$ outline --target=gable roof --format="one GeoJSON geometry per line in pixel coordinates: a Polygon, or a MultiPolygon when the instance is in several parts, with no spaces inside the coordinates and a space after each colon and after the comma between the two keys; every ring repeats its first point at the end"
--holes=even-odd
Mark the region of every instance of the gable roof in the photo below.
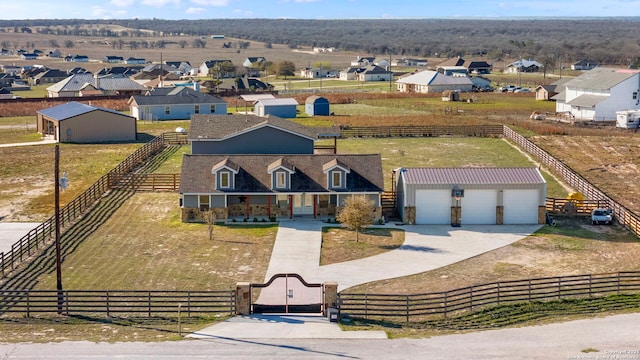
{"type": "Polygon", "coordinates": [[[149,92],[151,95],[135,95],[130,98],[129,103],[135,103],[141,106],[144,105],[164,105],[187,104],[226,104],[225,100],[210,94],[200,92],[187,87],[174,87],[165,93],[165,90],[161,90],[162,95],[153,95],[153,90],[149,92]]]}
{"type": "Polygon", "coordinates": [[[287,162],[289,168],[296,170],[291,175],[291,187],[284,192],[337,192],[327,188],[327,178],[323,170],[323,165],[335,160],[342,164],[350,169],[345,190],[339,191],[350,192],[382,192],[384,187],[381,158],[380,154],[349,154],[337,155],[329,154],[307,155],[217,155],[185,154],[183,158],[179,193],[217,193],[260,192],[277,193],[278,191],[271,188],[271,177],[268,171],[269,165],[279,161],[287,162]],[[212,166],[227,160],[238,166],[239,170],[235,180],[235,189],[227,189],[213,190],[210,184],[214,184],[215,174],[211,173],[212,166]]]}
{"type": "Polygon", "coordinates": [[[395,81],[398,83],[412,84],[427,85],[442,85],[446,84],[455,85],[471,85],[474,83],[466,76],[450,76],[442,74],[436,71],[426,70],[402,78],[395,81]]]}
{"type": "Polygon", "coordinates": [[[88,105],[83,103],[73,101],[65,104],[60,105],[37,111],[37,113],[45,116],[50,119],[60,121],[80,115],[95,111],[103,111],[122,116],[129,116],[120,112],[110,109],[88,105]]]}
{"type": "Polygon", "coordinates": [[[202,114],[198,115],[192,115],[190,123],[190,128],[188,136],[188,140],[221,140],[249,131],[266,126],[272,127],[313,139],[316,139],[323,134],[331,133],[336,134],[340,133],[339,129],[333,128],[318,128],[308,127],[288,120],[273,116],[265,117],[260,117],[253,115],[209,115],[202,114]]]}
{"type": "Polygon", "coordinates": [[[87,84],[93,85],[95,87],[104,90],[145,90],[145,87],[126,77],[103,77],[99,78],[99,86],[96,86],[96,80],[93,74],[87,73],[83,74],[75,74],[47,88],[47,90],[52,92],[71,91],[80,91],[87,84]]]}
{"type": "Polygon", "coordinates": [[[544,66],[540,63],[536,61],[525,59],[521,59],[516,61],[515,61],[508,65],[506,66],[509,67],[519,67],[528,68],[533,66],[540,67],[544,66]]]}
{"type": "Polygon", "coordinates": [[[469,184],[483,184],[487,185],[502,184],[542,184],[546,182],[537,168],[533,167],[529,168],[480,168],[463,167],[459,168],[402,168],[400,171],[406,184],[456,184],[460,185],[469,184]]]}
{"type": "Polygon", "coordinates": [[[263,98],[257,100],[255,104],[260,103],[265,106],[282,106],[284,105],[295,106],[299,105],[295,99],[291,98],[263,98]]]}
{"type": "Polygon", "coordinates": [[[638,75],[640,70],[621,69],[601,67],[598,67],[586,72],[579,76],[568,81],[563,84],[563,88],[572,88],[596,90],[609,90],[615,86],[628,79],[638,75]]]}

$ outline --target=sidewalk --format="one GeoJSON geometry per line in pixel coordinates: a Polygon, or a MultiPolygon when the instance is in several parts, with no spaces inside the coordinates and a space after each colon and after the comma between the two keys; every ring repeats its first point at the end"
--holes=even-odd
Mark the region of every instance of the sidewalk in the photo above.
{"type": "Polygon", "coordinates": [[[14,143],[4,144],[0,144],[0,147],[12,147],[27,146],[36,145],[53,144],[57,143],[57,140],[50,139],[46,139],[44,140],[33,142],[14,143]]]}

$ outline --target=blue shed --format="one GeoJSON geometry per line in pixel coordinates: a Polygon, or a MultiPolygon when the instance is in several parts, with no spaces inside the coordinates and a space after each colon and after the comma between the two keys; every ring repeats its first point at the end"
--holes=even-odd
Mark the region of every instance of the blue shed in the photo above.
{"type": "Polygon", "coordinates": [[[260,99],[256,101],[254,107],[256,115],[263,117],[269,115],[277,116],[283,118],[295,118],[297,115],[297,108],[296,108],[298,104],[295,99],[291,98],[278,98],[274,99],[260,99]]]}
{"type": "Polygon", "coordinates": [[[317,115],[320,116],[326,116],[330,115],[330,108],[328,99],[320,96],[311,96],[306,99],[305,104],[305,111],[308,115],[313,116],[317,115]]]}

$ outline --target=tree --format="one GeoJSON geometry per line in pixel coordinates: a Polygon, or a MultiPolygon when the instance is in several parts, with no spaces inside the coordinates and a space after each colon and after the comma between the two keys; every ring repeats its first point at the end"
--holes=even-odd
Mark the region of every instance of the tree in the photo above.
{"type": "Polygon", "coordinates": [[[369,225],[373,224],[374,217],[373,214],[374,210],[373,201],[361,196],[354,196],[345,200],[343,208],[341,209],[336,218],[339,222],[345,225],[348,229],[355,230],[356,234],[356,243],[359,239],[358,236],[362,229],[369,225]]]}
{"type": "Polygon", "coordinates": [[[64,43],[64,47],[67,48],[73,48],[74,46],[74,42],[71,40],[65,40],[64,43]]]}
{"type": "Polygon", "coordinates": [[[284,60],[278,63],[277,67],[278,69],[277,74],[283,76],[284,76],[285,81],[287,76],[291,76],[295,75],[295,65],[293,62],[284,60]]]}

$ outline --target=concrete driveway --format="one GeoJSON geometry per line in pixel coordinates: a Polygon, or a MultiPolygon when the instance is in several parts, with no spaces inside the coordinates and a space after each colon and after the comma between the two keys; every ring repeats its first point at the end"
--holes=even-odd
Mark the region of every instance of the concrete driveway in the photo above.
{"type": "Polygon", "coordinates": [[[275,274],[282,273],[298,273],[307,281],[319,283],[330,281],[337,281],[340,291],[363,283],[411,275],[431,270],[461,261],[510,244],[529,235],[541,227],[541,225],[464,225],[460,227],[453,227],[446,225],[408,225],[404,226],[388,225],[405,231],[405,241],[400,248],[381,254],[361,259],[328,265],[320,266],[321,228],[328,225],[317,221],[286,221],[280,223],[265,281],[275,274]]]}
{"type": "Polygon", "coordinates": [[[11,250],[11,246],[30,231],[40,225],[40,223],[20,222],[0,222],[0,252],[7,252],[11,250]]]}

